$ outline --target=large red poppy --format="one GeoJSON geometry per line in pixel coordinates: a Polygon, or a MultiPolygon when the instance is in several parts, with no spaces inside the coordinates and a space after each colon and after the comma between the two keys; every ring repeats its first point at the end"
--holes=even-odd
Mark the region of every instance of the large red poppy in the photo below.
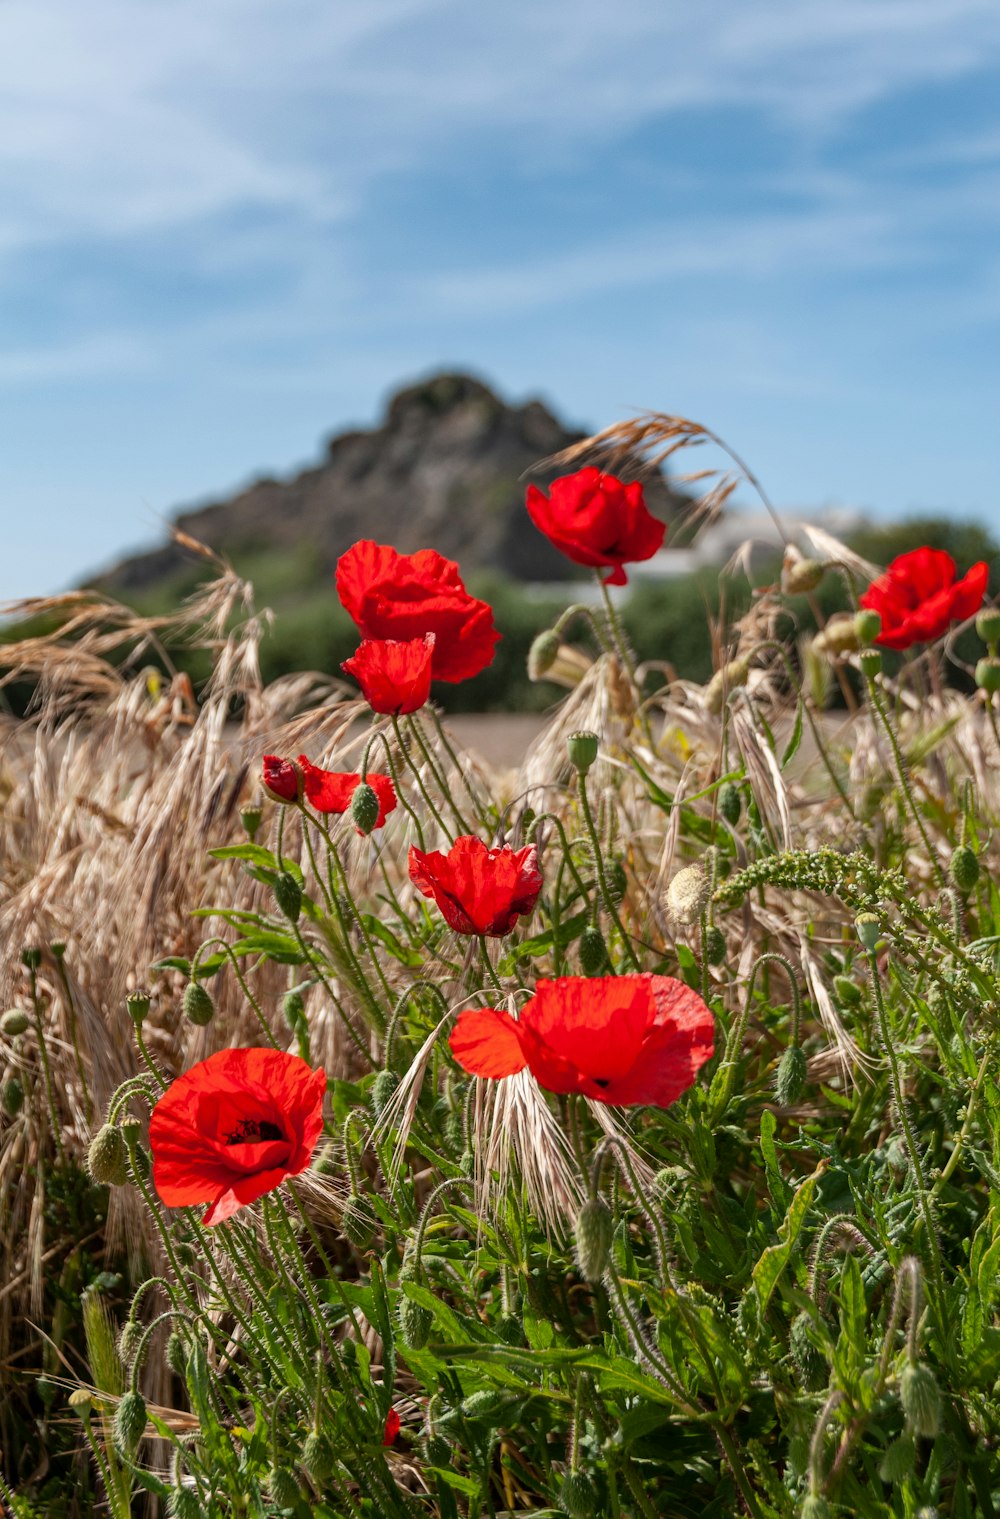
{"type": "Polygon", "coordinates": [[[342,669],[358,681],[365,699],[374,712],[387,715],[397,715],[415,712],[425,704],[429,697],[436,634],[429,633],[420,638],[403,641],[383,639],[365,639],[352,657],[342,663],[342,669]]]}
{"type": "Polygon", "coordinates": [[[306,1168],[323,1127],[322,1109],[328,1079],[322,1069],[314,1070],[298,1056],[267,1048],[225,1049],[196,1064],[169,1087],[154,1107],[149,1129],[154,1185],[163,1203],[172,1207],[209,1203],[201,1222],[210,1225],[220,1222],[306,1168]]]}
{"type": "Polygon", "coordinates": [[[527,488],[526,507],[535,526],[574,563],[597,568],[611,567],[606,583],[623,586],[627,581],[624,564],[648,559],[662,547],[666,525],[651,515],[645,505],[642,482],[625,483],[590,466],[553,481],[548,497],[533,484],[527,488]]]}
{"type": "Polygon", "coordinates": [[[340,601],[365,638],[407,641],[435,633],[431,675],[434,680],[458,682],[476,675],[492,662],[498,636],[488,604],[471,596],[465,589],[456,563],[427,548],[406,556],[389,547],[362,539],[341,556],[337,566],[336,583],[340,601]]]}
{"type": "Polygon", "coordinates": [[[438,851],[425,853],[411,845],[409,855],[409,876],[422,894],[436,902],[449,925],[459,933],[500,937],[511,932],[519,916],[531,914],[542,886],[542,877],[538,869],[536,847],[528,846],[516,851],[507,845],[492,849],[476,836],[460,836],[446,855],[438,851]]]}
{"type": "Polygon", "coordinates": [[[449,1039],[459,1065],[476,1076],[500,1079],[528,1068],[541,1087],[558,1094],[578,1093],[608,1104],[670,1106],[694,1081],[699,1068],[714,1054],[714,1024],[710,1010],[698,994],[675,978],[645,974],[614,977],[568,977],[537,983],[535,994],[522,1008],[517,1020],[494,1008],[462,1011],[449,1039]]]}
{"type": "Polygon", "coordinates": [[[951,624],[972,617],[981,607],[987,587],[989,568],[987,562],[977,562],[962,579],[956,580],[956,564],[947,552],[925,546],[897,557],[859,599],[861,607],[879,613],[882,625],[876,641],[881,646],[901,651],[921,642],[931,642],[942,636],[951,624]]]}

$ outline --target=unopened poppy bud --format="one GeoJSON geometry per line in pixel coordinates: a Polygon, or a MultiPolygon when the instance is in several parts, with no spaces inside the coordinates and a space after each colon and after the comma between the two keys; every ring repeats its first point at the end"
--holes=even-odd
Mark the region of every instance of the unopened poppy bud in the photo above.
{"type": "Polygon", "coordinates": [[[5,1012],[0,1019],[0,1031],[8,1038],[16,1037],[24,1033],[30,1025],[30,1018],[24,1010],[18,1008],[14,1008],[5,1012]]]}
{"type": "Polygon", "coordinates": [[[826,625],[813,641],[812,647],[815,652],[830,657],[835,657],[843,654],[857,652],[860,642],[855,624],[855,616],[850,613],[840,613],[830,618],[826,625]]]}
{"type": "Polygon", "coordinates": [[[294,989],[289,991],[282,997],[281,1008],[284,1019],[290,1031],[294,1034],[302,1024],[305,1018],[304,1001],[299,991],[294,989]]]}
{"type": "Polygon", "coordinates": [[[507,1395],[498,1389],[482,1389],[464,1397],[461,1406],[462,1412],[467,1418],[475,1420],[491,1418],[503,1407],[507,1400],[507,1395]]]}
{"type": "Polygon", "coordinates": [[[435,1434],[428,1437],[424,1443],[424,1454],[429,1466],[449,1470],[451,1465],[453,1457],[452,1447],[447,1438],[439,1434],[435,1434]]]}
{"type": "Polygon", "coordinates": [[[900,1377],[900,1398],[907,1427],[914,1435],[933,1439],[941,1430],[941,1396],[935,1376],[930,1367],[923,1363],[907,1363],[900,1377]]]}
{"type": "Polygon", "coordinates": [[[13,1117],[20,1111],[24,1100],[24,1089],[19,1077],[13,1076],[2,1087],[2,1105],[9,1116],[13,1117]]]}
{"type": "Polygon", "coordinates": [[[621,861],[615,860],[608,869],[606,873],[609,898],[616,907],[623,901],[627,890],[627,874],[621,861]]]}
{"type": "Polygon", "coordinates": [[[570,762],[581,776],[585,776],[596,760],[599,747],[598,735],[588,730],[580,730],[571,734],[567,741],[567,751],[570,762]]]}
{"type": "Polygon", "coordinates": [[[983,658],[977,662],[975,670],[975,679],[977,687],[990,695],[996,694],[1000,689],[1000,659],[992,658],[983,658]]]}
{"type": "Polygon", "coordinates": [[[587,976],[596,976],[604,970],[607,964],[607,946],[603,935],[597,927],[590,925],[581,934],[579,949],[579,961],[582,972],[587,976]]]}
{"type": "Polygon", "coordinates": [[[198,1493],[194,1488],[179,1486],[171,1489],[167,1499],[167,1511],[168,1519],[203,1519],[204,1513],[198,1493]]]}
{"type": "Polygon", "coordinates": [[[874,951],[881,937],[881,931],[882,927],[880,918],[874,913],[867,912],[858,915],[855,920],[855,927],[858,937],[864,948],[870,952],[874,951]]]}
{"type": "Polygon", "coordinates": [[[844,975],[836,975],[833,980],[833,989],[839,1001],[845,1006],[854,1007],[860,1005],[862,994],[861,990],[854,981],[844,975]]]}
{"type": "Polygon", "coordinates": [[[867,648],[874,644],[881,631],[882,621],[880,614],[875,610],[864,608],[855,613],[853,626],[858,643],[863,648],[867,648]]]}
{"type": "Polygon", "coordinates": [[[121,1455],[130,1459],[136,1450],[146,1426],[146,1407],[144,1399],[138,1392],[131,1390],[124,1394],[119,1403],[113,1420],[113,1439],[115,1446],[121,1455]]]}
{"type": "Polygon", "coordinates": [[[268,1488],[275,1507],[280,1510],[296,1509],[299,1503],[300,1493],[299,1485],[289,1469],[277,1465],[271,1469],[268,1476],[268,1488]]]}
{"type": "Polygon", "coordinates": [[[552,628],[537,634],[531,645],[526,666],[530,680],[539,680],[552,668],[558,656],[561,645],[560,635],[552,628]]]}
{"type": "Polygon", "coordinates": [[[126,1009],[132,1021],[137,1027],[141,1027],[148,1013],[150,1005],[150,997],[148,991],[136,989],[126,996],[126,1009]]]}
{"type": "Polygon", "coordinates": [[[303,782],[301,770],[297,763],[277,756],[266,755],[263,759],[261,782],[268,795],[278,802],[287,803],[295,802],[301,797],[303,782]]]}
{"type": "Polygon", "coordinates": [[[274,896],[279,909],[290,922],[296,923],[300,915],[302,903],[302,890],[297,880],[288,872],[283,871],[276,878],[273,884],[274,896]]]}
{"type": "Polygon", "coordinates": [[[27,969],[32,970],[38,969],[41,963],[41,950],[36,947],[30,947],[23,950],[21,956],[22,963],[27,969]]]}
{"type": "Polygon", "coordinates": [[[69,1406],[83,1422],[87,1423],[93,1403],[93,1398],[90,1392],[85,1388],[77,1388],[69,1395],[68,1402],[69,1406]]]}
{"type": "Polygon", "coordinates": [[[820,1494],[810,1494],[805,1498],[800,1511],[800,1519],[831,1519],[831,1511],[830,1506],[826,1499],[820,1494]]]}
{"type": "Polygon", "coordinates": [[[726,822],[734,827],[739,820],[741,811],[741,798],[738,786],[732,782],[726,782],[719,790],[719,810],[726,822]]]}
{"type": "Polygon", "coordinates": [[[806,594],[816,589],[822,581],[826,567],[822,562],[802,555],[792,544],[786,548],[783,560],[781,575],[781,591],[787,595],[806,594]]]}
{"type": "Polygon", "coordinates": [[[582,1276],[589,1282],[599,1282],[608,1266],[613,1232],[613,1217],[607,1205],[599,1198],[590,1198],[582,1207],[577,1216],[574,1230],[577,1261],[582,1276]]]}
{"type": "Polygon", "coordinates": [[[378,797],[375,791],[366,781],[362,781],[354,791],[351,804],[351,814],[354,824],[363,835],[370,835],[376,825],[380,809],[378,797]]]}
{"type": "Polygon", "coordinates": [[[790,1352],[799,1380],[805,1389],[810,1391],[818,1389],[826,1379],[828,1368],[824,1358],[813,1342],[810,1333],[810,1319],[808,1313],[800,1312],[792,1322],[790,1330],[789,1343],[790,1352]]]}
{"type": "Polygon", "coordinates": [[[319,1432],[314,1431],[307,1438],[302,1448],[301,1457],[301,1464],[316,1484],[321,1487],[329,1478],[334,1466],[333,1456],[327,1441],[319,1432]]]}
{"type": "Polygon", "coordinates": [[[64,959],[66,951],[66,944],[61,941],[55,941],[50,946],[50,951],[55,959],[59,961],[64,959]]]}
{"type": "Polygon", "coordinates": [[[127,1150],[121,1130],[114,1125],[104,1124],[90,1143],[88,1151],[88,1170],[93,1180],[102,1185],[123,1186],[127,1181],[127,1150]]]}
{"type": "Polygon", "coordinates": [[[807,1075],[807,1063],[805,1054],[799,1045],[791,1045],[785,1052],[778,1066],[775,1081],[775,1091],[778,1103],[782,1106],[788,1106],[796,1102],[805,1084],[807,1075]]]}
{"type": "Polygon", "coordinates": [[[990,646],[996,645],[1000,638],[1000,611],[990,607],[985,607],[978,613],[975,624],[977,633],[983,642],[990,646]]]}
{"type": "Polygon", "coordinates": [[[674,922],[680,925],[688,925],[698,921],[707,906],[711,896],[711,882],[708,874],[699,863],[684,868],[673,877],[668,886],[665,897],[667,911],[674,922]]]}
{"type": "Polygon", "coordinates": [[[144,1326],[134,1319],[129,1318],[123,1326],[118,1339],[118,1351],[123,1364],[130,1368],[135,1358],[144,1335],[144,1326]]]}
{"type": "Polygon", "coordinates": [[[712,925],[705,934],[704,949],[705,957],[709,964],[718,965],[724,962],[727,952],[727,946],[725,936],[717,926],[712,925]]]}
{"type": "Polygon", "coordinates": [[[749,661],[743,658],[737,658],[729,662],[716,671],[703,692],[703,703],[707,711],[714,715],[720,714],[726,698],[733,690],[745,686],[749,680],[750,666],[749,661]]]}
{"type": "Polygon", "coordinates": [[[914,1473],[916,1452],[913,1437],[905,1432],[891,1444],[884,1453],[878,1469],[879,1476],[882,1481],[891,1484],[901,1483],[914,1473]]]}
{"type": "Polygon", "coordinates": [[[950,865],[950,873],[953,884],[962,895],[967,895],[973,891],[978,881],[980,873],[979,861],[974,851],[966,845],[960,845],[953,853],[950,865]]]}
{"type": "Polygon", "coordinates": [[[433,1318],[431,1311],[404,1294],[399,1301],[398,1314],[401,1337],[405,1345],[412,1350],[419,1350],[425,1347],[429,1339],[433,1318]]]}
{"type": "Polygon", "coordinates": [[[186,985],[183,996],[183,1012],[188,1021],[197,1026],[206,1026],[214,1016],[214,1003],[206,988],[199,981],[193,980],[186,985]]]}
{"type": "Polygon", "coordinates": [[[377,1224],[377,1220],[371,1205],[367,1199],[352,1192],[348,1197],[344,1206],[341,1222],[342,1232],[358,1250],[365,1250],[371,1244],[377,1224]]]}
{"type": "Polygon", "coordinates": [[[862,673],[866,680],[873,681],[881,671],[882,661],[881,652],[875,648],[865,648],[861,653],[859,659],[859,665],[862,673]]]}
{"type": "Polygon", "coordinates": [[[592,1519],[598,1512],[598,1495],[594,1482],[587,1473],[580,1471],[570,1471],[565,1474],[560,1487],[559,1500],[560,1505],[569,1519],[592,1519]]]}
{"type": "Polygon", "coordinates": [[[370,1101],[373,1114],[377,1118],[381,1117],[395,1093],[399,1084],[399,1080],[394,1071],[386,1069],[379,1072],[372,1085],[370,1092],[370,1101]]]}
{"type": "Polygon", "coordinates": [[[183,1377],[186,1372],[186,1363],[187,1359],[185,1343],[181,1334],[174,1329],[168,1337],[165,1350],[165,1358],[167,1366],[179,1377],[183,1377]]]}
{"type": "Polygon", "coordinates": [[[254,804],[246,804],[240,810],[240,818],[241,824],[249,840],[253,842],[260,827],[263,817],[261,806],[254,804]]]}

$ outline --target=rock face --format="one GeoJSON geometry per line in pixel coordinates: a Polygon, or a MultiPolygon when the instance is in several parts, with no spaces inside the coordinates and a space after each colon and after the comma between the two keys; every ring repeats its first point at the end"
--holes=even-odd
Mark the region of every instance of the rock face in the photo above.
{"type": "MultiPolygon", "coordinates": [[[[287,480],[261,479],[230,500],[181,513],[175,523],[183,532],[230,557],[239,570],[241,555],[311,546],[327,572],[354,540],[368,537],[406,552],[429,546],[458,561],[464,572],[489,566],[521,580],[555,580],[581,573],[552,548],[531,524],[523,505],[526,483],[545,485],[555,472],[537,469],[539,461],[581,439],[583,433],[568,429],[538,400],[511,408],[483,383],[464,374],[441,374],[396,393],[380,427],[333,436],[321,463],[287,480]]],[[[181,571],[190,560],[181,547],[173,544],[127,559],[99,579],[102,587],[124,594],[146,591],[181,571]]],[[[656,514],[667,518],[680,500],[658,478],[647,485],[647,502],[656,514]]]]}

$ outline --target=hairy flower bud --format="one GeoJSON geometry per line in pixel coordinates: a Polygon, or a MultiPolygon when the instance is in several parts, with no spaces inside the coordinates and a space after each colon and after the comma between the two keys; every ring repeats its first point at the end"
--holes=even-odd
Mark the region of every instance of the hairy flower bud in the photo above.
{"type": "Polygon", "coordinates": [[[853,626],[858,643],[863,649],[873,645],[881,632],[882,620],[880,614],[875,610],[864,608],[855,613],[853,626]]]}
{"type": "Polygon", "coordinates": [[[200,982],[193,980],[186,985],[183,996],[183,1012],[188,1021],[197,1026],[206,1026],[214,1016],[214,1004],[208,991],[200,982]]]}
{"type": "Polygon", "coordinates": [[[699,863],[682,868],[670,881],[665,896],[666,908],[673,921],[679,925],[689,925],[698,921],[707,906],[711,896],[711,883],[709,875],[699,863]]]}
{"type": "Polygon", "coordinates": [[[126,996],[126,1009],[130,1018],[137,1027],[141,1027],[148,1013],[150,1005],[150,997],[148,992],[142,989],[136,989],[126,996]]]}
{"type": "Polygon", "coordinates": [[[351,804],[351,815],[356,828],[364,835],[370,835],[376,825],[379,816],[380,806],[378,797],[372,786],[365,781],[361,781],[354,791],[351,804]]]}
{"type": "Polygon", "coordinates": [[[570,1471],[565,1474],[560,1487],[559,1504],[569,1519],[592,1519],[599,1512],[598,1495],[594,1482],[588,1474],[582,1471],[570,1471]]]}
{"type": "Polygon", "coordinates": [[[800,1382],[807,1391],[815,1391],[825,1382],[828,1370],[826,1361],[811,1339],[810,1332],[810,1319],[808,1313],[800,1312],[792,1322],[789,1339],[789,1350],[800,1382]]]}
{"type": "Polygon", "coordinates": [[[280,910],[290,922],[296,923],[300,915],[302,903],[302,890],[296,878],[288,872],[282,871],[276,878],[273,884],[275,900],[280,910]]]}
{"type": "Polygon", "coordinates": [[[204,1514],[198,1493],[193,1487],[178,1486],[171,1489],[167,1499],[167,1511],[168,1519],[203,1519],[204,1514]]]}
{"type": "Polygon", "coordinates": [[[915,1468],[916,1451],[913,1436],[905,1432],[887,1448],[883,1456],[878,1469],[880,1480],[894,1485],[902,1482],[912,1474],[915,1468]]]}
{"type": "Polygon", "coordinates": [[[240,818],[241,824],[249,840],[253,842],[261,825],[263,813],[261,807],[256,804],[247,804],[240,808],[240,818]]]}
{"type": "Polygon", "coordinates": [[[24,1033],[30,1025],[30,1019],[28,1014],[20,1008],[12,1008],[5,1012],[0,1019],[0,1031],[8,1038],[16,1037],[24,1033]]]}
{"type": "Polygon", "coordinates": [[[588,730],[580,730],[571,734],[567,741],[567,751],[570,762],[581,776],[587,774],[597,758],[599,746],[598,735],[588,730]]]}
{"type": "Polygon", "coordinates": [[[471,1419],[490,1419],[502,1409],[507,1400],[507,1395],[499,1389],[483,1389],[466,1396],[462,1401],[461,1408],[464,1415],[471,1419]]]}
{"type": "Polygon", "coordinates": [[[358,1250],[366,1250],[371,1243],[377,1226],[377,1219],[369,1200],[353,1192],[347,1199],[342,1213],[341,1224],[342,1232],[358,1250]]]}
{"type": "Polygon", "coordinates": [[[601,1198],[590,1198],[582,1207],[577,1216],[574,1231],[577,1261],[582,1276],[591,1283],[599,1282],[608,1266],[614,1226],[611,1212],[601,1198]]]}
{"type": "Polygon", "coordinates": [[[857,652],[860,644],[854,615],[850,613],[840,613],[830,618],[826,625],[812,642],[812,648],[816,653],[835,658],[843,654],[857,652]]]}
{"type": "Polygon", "coordinates": [[[965,845],[961,845],[954,850],[950,864],[950,874],[952,882],[963,897],[973,891],[979,879],[980,867],[978,858],[973,850],[965,845]]]}
{"type": "Polygon", "coordinates": [[[394,1072],[388,1069],[384,1069],[379,1072],[374,1081],[370,1090],[370,1101],[373,1114],[377,1118],[381,1117],[395,1093],[399,1084],[399,1079],[394,1072]]]}
{"type": "Polygon", "coordinates": [[[845,975],[838,975],[833,978],[833,988],[839,1002],[843,1005],[849,1007],[855,1007],[860,1004],[862,997],[862,991],[853,980],[845,975]]]}
{"type": "Polygon", "coordinates": [[[555,663],[560,651],[561,643],[560,635],[552,628],[538,634],[533,641],[528,654],[527,667],[528,676],[533,682],[542,679],[555,663]]]}
{"type": "Polygon", "coordinates": [[[317,1486],[322,1487],[331,1475],[334,1465],[334,1459],[327,1440],[318,1431],[313,1431],[304,1442],[301,1453],[301,1464],[317,1486]]]}
{"type": "Polygon", "coordinates": [[[187,1353],[183,1336],[176,1330],[172,1330],[167,1340],[165,1351],[166,1364],[175,1375],[183,1377],[186,1372],[187,1353]]]}
{"type": "Polygon", "coordinates": [[[820,1494],[810,1494],[805,1498],[800,1511],[800,1519],[831,1519],[831,1511],[830,1506],[826,1499],[820,1494]]]}
{"type": "Polygon", "coordinates": [[[113,1423],[113,1440],[116,1448],[123,1457],[131,1458],[136,1450],[146,1426],[146,1407],[144,1399],[138,1392],[131,1390],[123,1395],[116,1410],[113,1423]]]}
{"type": "Polygon", "coordinates": [[[129,1318],[123,1326],[118,1338],[118,1350],[120,1358],[126,1367],[130,1368],[137,1354],[145,1332],[143,1325],[133,1318],[129,1318]]]}
{"type": "Polygon", "coordinates": [[[783,558],[780,583],[782,592],[787,595],[807,594],[818,587],[824,575],[826,567],[822,562],[805,556],[792,544],[786,547],[783,558]]]}
{"type": "Polygon", "coordinates": [[[741,812],[741,797],[739,788],[734,782],[726,782],[719,790],[719,810],[724,819],[731,826],[735,826],[739,820],[741,812]]]}
{"type": "Polygon", "coordinates": [[[807,1075],[807,1061],[803,1051],[799,1045],[791,1045],[786,1050],[778,1066],[775,1081],[775,1092],[778,1103],[782,1106],[788,1106],[796,1102],[805,1084],[807,1075]]]}
{"type": "Polygon", "coordinates": [[[722,964],[726,960],[727,946],[725,936],[717,926],[711,925],[705,935],[704,950],[705,957],[709,964],[714,965],[722,964]]]}
{"type": "Polygon", "coordinates": [[[421,1350],[429,1341],[433,1318],[431,1311],[408,1296],[402,1295],[399,1301],[398,1314],[401,1337],[405,1345],[412,1350],[421,1350]]]}
{"type": "Polygon", "coordinates": [[[735,689],[746,685],[749,679],[750,667],[749,661],[743,658],[738,658],[728,662],[716,671],[705,688],[703,694],[703,703],[707,711],[715,716],[721,713],[723,704],[727,696],[735,689]]]}
{"type": "Polygon", "coordinates": [[[125,1144],[120,1128],[105,1123],[92,1140],[88,1150],[88,1170],[93,1180],[99,1184],[121,1186],[127,1183],[127,1153],[125,1144]]]}
{"type": "Polygon", "coordinates": [[[267,1482],[272,1501],[279,1510],[295,1509],[298,1505],[300,1494],[299,1486],[290,1470],[286,1467],[276,1466],[269,1471],[267,1482]]]}
{"type": "Polygon", "coordinates": [[[870,952],[874,951],[881,937],[882,923],[876,914],[868,912],[860,914],[855,918],[855,928],[860,941],[866,950],[870,952]]]}
{"type": "Polygon", "coordinates": [[[301,994],[298,990],[290,990],[282,997],[281,1008],[284,1019],[291,1033],[296,1033],[301,1026],[305,1019],[305,1012],[304,1001],[301,994]]]}
{"type": "Polygon", "coordinates": [[[603,935],[597,927],[588,924],[581,935],[579,945],[579,963],[583,974],[589,977],[601,974],[607,965],[607,946],[603,935]]]}
{"type": "Polygon", "coordinates": [[[915,1435],[933,1439],[940,1431],[942,1407],[940,1390],[933,1372],[926,1363],[907,1363],[900,1377],[900,1397],[907,1428],[915,1435]]]}
{"type": "Polygon", "coordinates": [[[23,1085],[18,1077],[14,1074],[2,1087],[2,1105],[9,1116],[13,1117],[20,1111],[24,1100],[24,1090],[23,1085]]]}

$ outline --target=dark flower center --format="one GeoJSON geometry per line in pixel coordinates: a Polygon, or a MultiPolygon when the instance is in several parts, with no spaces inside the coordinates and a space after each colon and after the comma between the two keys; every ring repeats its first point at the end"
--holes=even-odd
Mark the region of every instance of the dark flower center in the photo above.
{"type": "Polygon", "coordinates": [[[605,1089],[610,1086],[610,1078],[600,1078],[594,1077],[593,1080],[595,1085],[599,1086],[600,1088],[605,1089]]]}
{"type": "Polygon", "coordinates": [[[235,1129],[225,1136],[227,1146],[278,1140],[282,1140],[284,1136],[279,1128],[273,1123],[267,1120],[258,1120],[251,1118],[245,1118],[240,1120],[235,1129]]]}

